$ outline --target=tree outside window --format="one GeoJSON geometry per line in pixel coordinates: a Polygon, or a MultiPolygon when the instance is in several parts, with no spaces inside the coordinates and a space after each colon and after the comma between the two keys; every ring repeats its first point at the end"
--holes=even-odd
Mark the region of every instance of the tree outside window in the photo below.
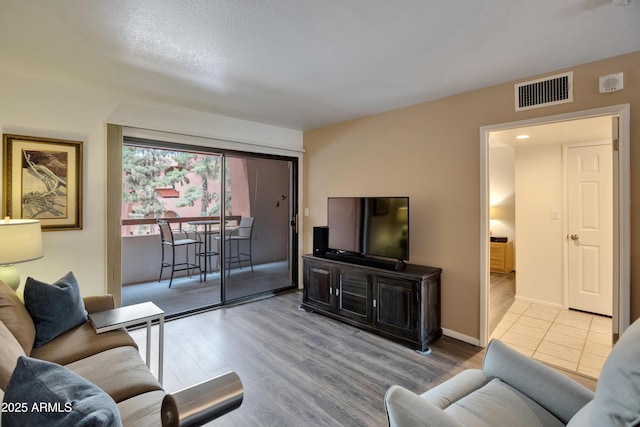
{"type": "MultiPolygon", "coordinates": [[[[131,146],[123,146],[123,218],[133,219],[200,216],[220,216],[220,194],[221,156],[131,146]]],[[[139,225],[127,230],[122,229],[124,234],[142,235],[155,232],[155,227],[147,225],[139,225]]],[[[231,192],[227,191],[227,213],[231,212],[231,192]]],[[[226,166],[227,185],[229,181],[228,165],[226,166]]]]}

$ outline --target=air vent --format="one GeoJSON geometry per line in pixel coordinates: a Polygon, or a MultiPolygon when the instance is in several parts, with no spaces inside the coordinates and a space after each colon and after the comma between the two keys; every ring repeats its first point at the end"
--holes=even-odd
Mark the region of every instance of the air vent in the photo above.
{"type": "Polygon", "coordinates": [[[565,73],[531,81],[515,84],[515,110],[519,111],[559,104],[573,102],[573,71],[565,73]]]}

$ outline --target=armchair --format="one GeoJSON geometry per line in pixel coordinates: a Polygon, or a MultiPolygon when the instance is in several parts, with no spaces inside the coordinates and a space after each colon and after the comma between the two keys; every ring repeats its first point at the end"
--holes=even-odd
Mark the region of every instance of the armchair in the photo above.
{"type": "Polygon", "coordinates": [[[636,425],[640,419],[640,404],[637,398],[640,394],[640,321],[636,321],[625,332],[608,357],[602,370],[595,393],[550,367],[517,352],[498,340],[492,340],[487,349],[481,370],[475,369],[466,370],[421,395],[416,394],[400,386],[392,386],[385,395],[385,405],[390,427],[427,426],[450,427],[473,426],[589,426],[611,426],[636,425]]]}

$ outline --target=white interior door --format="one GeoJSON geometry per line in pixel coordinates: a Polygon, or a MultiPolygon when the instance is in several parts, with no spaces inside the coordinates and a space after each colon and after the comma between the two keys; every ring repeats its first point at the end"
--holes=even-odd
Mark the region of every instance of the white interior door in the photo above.
{"type": "Polygon", "coordinates": [[[612,144],[567,148],[568,266],[568,302],[569,308],[610,316],[612,315],[613,257],[613,219],[612,144]]]}

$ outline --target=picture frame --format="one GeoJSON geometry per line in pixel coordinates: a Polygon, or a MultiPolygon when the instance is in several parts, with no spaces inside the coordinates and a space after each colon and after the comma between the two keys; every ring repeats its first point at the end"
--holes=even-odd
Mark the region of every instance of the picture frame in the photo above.
{"type": "Polygon", "coordinates": [[[3,191],[2,206],[3,216],[15,219],[40,219],[43,231],[74,230],[82,230],[82,210],[83,141],[64,140],[7,134],[3,134],[3,191]]]}

